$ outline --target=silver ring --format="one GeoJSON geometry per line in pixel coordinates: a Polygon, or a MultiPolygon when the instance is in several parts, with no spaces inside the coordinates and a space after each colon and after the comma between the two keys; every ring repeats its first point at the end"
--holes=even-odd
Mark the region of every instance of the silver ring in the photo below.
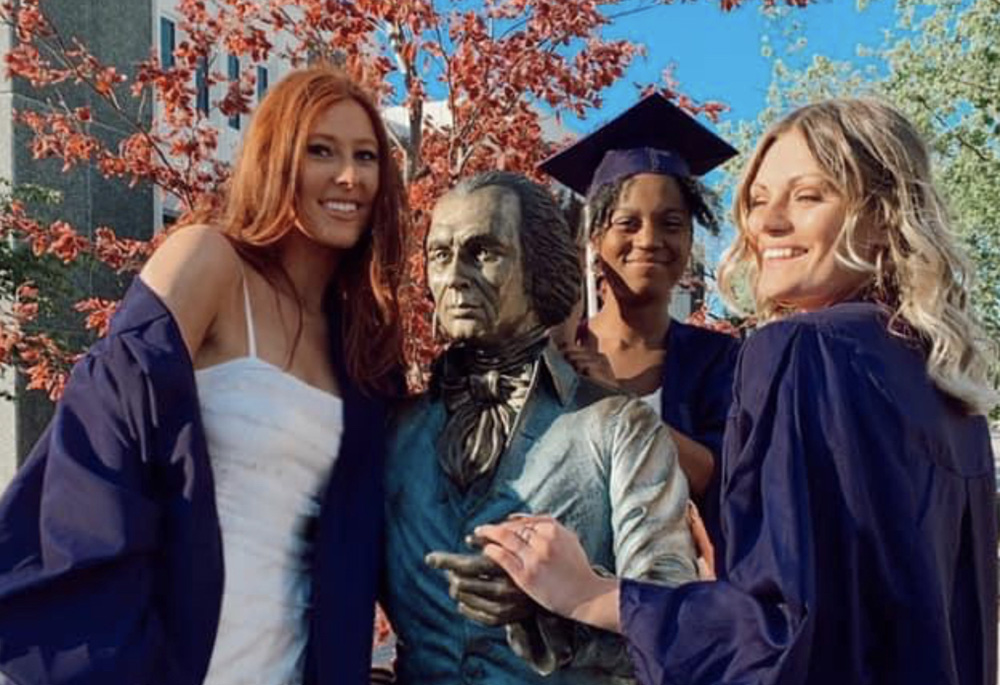
{"type": "Polygon", "coordinates": [[[515,535],[523,542],[526,544],[530,544],[530,540],[536,530],[533,524],[527,523],[529,524],[525,524],[515,531],[515,535]]]}

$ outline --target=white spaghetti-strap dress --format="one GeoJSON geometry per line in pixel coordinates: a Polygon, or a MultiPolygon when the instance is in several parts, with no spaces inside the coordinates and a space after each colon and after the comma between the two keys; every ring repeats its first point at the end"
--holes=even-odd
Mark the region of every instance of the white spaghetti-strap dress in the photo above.
{"type": "Polygon", "coordinates": [[[213,473],[223,543],[224,585],[219,625],[205,685],[296,685],[302,681],[310,601],[308,525],[319,514],[319,497],[336,457],[343,428],[343,405],[338,397],[309,384],[258,357],[250,298],[244,277],[243,286],[248,355],[196,371],[197,390],[213,473]]]}

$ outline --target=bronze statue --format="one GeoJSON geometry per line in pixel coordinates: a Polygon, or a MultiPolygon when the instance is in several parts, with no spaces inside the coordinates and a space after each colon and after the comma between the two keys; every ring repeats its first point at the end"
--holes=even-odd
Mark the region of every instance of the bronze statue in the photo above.
{"type": "Polygon", "coordinates": [[[695,553],[686,524],[687,484],[678,466],[676,448],[658,416],[645,404],[578,376],[549,342],[547,330],[565,319],[579,298],[581,271],[574,236],[554,200],[543,187],[517,174],[491,172],[463,181],[437,203],[426,243],[428,281],[435,305],[435,324],[450,346],[435,364],[430,391],[402,407],[395,421],[387,465],[387,568],[385,606],[398,636],[397,680],[404,685],[477,681],[498,685],[531,683],[589,685],[629,682],[631,670],[621,639],[548,614],[529,601],[492,562],[478,552],[472,530],[478,525],[502,520],[519,513],[548,513],[576,532],[593,563],[618,575],[674,584],[696,579],[695,553]]]}

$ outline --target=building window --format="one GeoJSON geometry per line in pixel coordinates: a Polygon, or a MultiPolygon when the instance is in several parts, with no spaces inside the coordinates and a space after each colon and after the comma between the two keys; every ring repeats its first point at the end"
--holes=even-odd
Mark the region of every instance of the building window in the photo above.
{"type": "MultiPolygon", "coordinates": [[[[231,86],[239,81],[240,77],[240,72],[239,57],[231,54],[228,57],[228,77],[231,86]]],[[[240,127],[240,116],[238,113],[229,117],[228,122],[230,128],[238,130],[240,127]]]]}
{"type": "Polygon", "coordinates": [[[173,21],[169,19],[160,17],[160,60],[162,68],[172,68],[175,64],[174,52],[175,46],[175,25],[173,21]]]}
{"type": "Polygon", "coordinates": [[[256,91],[258,101],[262,100],[268,89],[269,83],[269,75],[267,67],[263,66],[258,66],[257,68],[256,91]]]}
{"type": "Polygon", "coordinates": [[[207,57],[200,57],[197,62],[196,75],[196,105],[199,112],[204,115],[208,115],[209,107],[208,61],[207,57]]]}

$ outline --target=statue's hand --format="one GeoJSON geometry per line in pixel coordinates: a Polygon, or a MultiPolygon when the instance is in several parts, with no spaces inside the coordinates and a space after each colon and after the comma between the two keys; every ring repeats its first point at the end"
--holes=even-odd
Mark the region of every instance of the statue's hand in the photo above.
{"type": "Polygon", "coordinates": [[[445,572],[449,585],[449,595],[456,600],[459,612],[470,619],[489,626],[500,626],[524,620],[534,615],[538,607],[510,578],[496,563],[481,554],[459,554],[443,552],[432,552],[425,557],[425,562],[431,567],[445,572]]]}

